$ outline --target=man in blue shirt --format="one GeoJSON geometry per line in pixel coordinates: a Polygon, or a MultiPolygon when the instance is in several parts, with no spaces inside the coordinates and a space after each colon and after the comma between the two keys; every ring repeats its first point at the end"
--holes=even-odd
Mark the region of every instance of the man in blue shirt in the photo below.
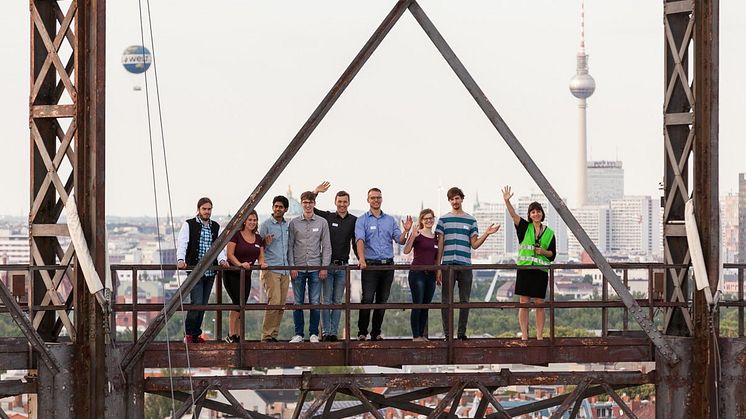
{"type": "MultiPolygon", "coordinates": [[[[358,218],[355,225],[355,236],[359,265],[362,271],[362,304],[382,304],[387,302],[394,276],[394,270],[380,270],[370,271],[365,269],[370,265],[393,265],[393,241],[404,245],[408,233],[412,225],[411,216],[403,223],[404,231],[399,228],[398,223],[392,216],[383,213],[381,209],[382,199],[381,189],[371,188],[366,195],[370,210],[358,218]]],[[[384,316],[385,310],[377,308],[374,312],[370,334],[372,340],[382,340],[381,327],[384,316]]],[[[370,309],[361,309],[359,313],[358,328],[358,340],[366,340],[368,333],[368,328],[370,321],[370,309]]]]}
{"type": "MultiPolygon", "coordinates": [[[[290,265],[288,252],[289,236],[288,229],[289,223],[283,218],[289,207],[289,200],[283,196],[277,196],[273,198],[272,215],[269,219],[265,220],[260,227],[260,235],[263,239],[265,246],[265,261],[270,267],[290,265]]],[[[273,305],[285,304],[290,281],[289,271],[280,269],[261,271],[260,283],[267,296],[268,304],[273,305]]],[[[266,310],[262,327],[262,340],[266,342],[276,342],[283,313],[283,310],[266,310]]]]}

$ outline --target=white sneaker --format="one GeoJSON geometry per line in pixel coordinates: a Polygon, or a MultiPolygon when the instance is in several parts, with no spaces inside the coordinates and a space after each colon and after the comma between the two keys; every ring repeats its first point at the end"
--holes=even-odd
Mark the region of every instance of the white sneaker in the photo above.
{"type": "Polygon", "coordinates": [[[300,343],[304,341],[304,339],[303,337],[299,335],[296,335],[288,342],[293,343],[300,343]]]}
{"type": "Polygon", "coordinates": [[[309,341],[312,343],[319,343],[319,337],[317,335],[313,334],[311,335],[310,336],[309,341]]]}

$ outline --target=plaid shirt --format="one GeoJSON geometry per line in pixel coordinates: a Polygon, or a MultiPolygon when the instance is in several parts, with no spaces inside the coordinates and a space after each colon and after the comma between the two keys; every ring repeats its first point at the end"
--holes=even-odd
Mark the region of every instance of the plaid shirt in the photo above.
{"type": "MultiPolygon", "coordinates": [[[[212,245],[212,233],[211,229],[212,221],[209,219],[207,225],[200,220],[199,216],[195,217],[195,218],[201,227],[199,244],[198,251],[198,260],[202,259],[212,245]]],[[[209,270],[205,272],[204,276],[214,276],[216,271],[209,270]]]]}

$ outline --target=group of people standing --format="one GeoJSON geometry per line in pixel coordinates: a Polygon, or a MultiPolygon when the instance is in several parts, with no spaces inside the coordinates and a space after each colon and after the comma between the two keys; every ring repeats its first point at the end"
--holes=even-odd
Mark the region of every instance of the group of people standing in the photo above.
{"type": "MultiPolygon", "coordinates": [[[[346,285],[344,267],[349,264],[350,253],[354,253],[361,268],[362,304],[385,304],[388,300],[394,277],[393,269],[369,269],[375,266],[394,264],[394,243],[404,245],[404,254],[414,253],[408,279],[414,304],[431,304],[437,286],[442,286],[443,302],[448,301],[458,286],[459,303],[469,303],[473,278],[471,269],[454,269],[450,286],[445,286],[440,265],[471,266],[471,251],[477,249],[501,227],[492,223],[480,236],[476,219],[462,209],[464,194],[459,187],[450,188],[446,194],[452,210],[435,221],[435,213],[430,209],[421,210],[415,226],[411,215],[399,222],[381,210],[383,199],[381,189],[371,188],[367,193],[368,210],[358,218],[348,212],[350,197],[346,191],[337,192],[335,198],[336,212],[315,209],[316,196],[329,190],[330,182],[323,182],[312,191],[303,192],[300,197],[303,214],[289,221],[284,217],[290,205],[285,196],[273,197],[272,216],[259,225],[256,210],[249,214],[241,230],[233,236],[213,264],[249,269],[261,266],[260,282],[270,306],[285,305],[288,288],[292,283],[295,305],[305,304],[307,290],[309,304],[342,304],[346,285]],[[289,271],[278,267],[293,267],[289,271]]],[[[520,217],[510,203],[511,189],[507,186],[501,190],[520,242],[517,264],[523,266],[545,266],[555,259],[556,249],[553,231],[543,224],[544,210],[536,201],[529,206],[527,219],[520,217]]],[[[216,239],[221,227],[211,219],[212,203],[209,198],[201,198],[197,203],[198,216],[185,221],[179,234],[176,266],[182,270],[199,262],[216,239]]],[[[543,303],[548,281],[547,269],[518,269],[515,293],[522,303],[543,303]]],[[[308,333],[310,342],[337,342],[341,309],[310,309],[308,333]]],[[[357,340],[382,340],[383,309],[367,309],[360,309],[357,340]]],[[[249,271],[243,273],[245,283],[241,286],[241,271],[226,270],[222,280],[233,304],[246,303],[251,288],[249,271]]],[[[283,311],[281,307],[265,311],[260,338],[266,342],[277,342],[283,311]]],[[[204,310],[187,312],[184,341],[188,343],[203,343],[201,326],[204,310]]],[[[190,293],[192,304],[203,305],[208,302],[216,271],[207,271],[190,293]]],[[[410,317],[413,341],[427,341],[428,309],[412,309],[410,317]]],[[[295,309],[293,315],[295,329],[291,344],[305,341],[304,311],[295,309]]],[[[238,312],[231,312],[227,342],[239,341],[240,317],[238,312]]],[[[466,340],[469,308],[460,308],[456,339],[466,340]]],[[[528,308],[521,308],[518,315],[522,339],[528,339],[528,308]]],[[[544,319],[543,308],[536,308],[537,338],[542,339],[544,319]]],[[[447,320],[447,310],[443,309],[442,314],[445,335],[452,336],[447,320]]]]}

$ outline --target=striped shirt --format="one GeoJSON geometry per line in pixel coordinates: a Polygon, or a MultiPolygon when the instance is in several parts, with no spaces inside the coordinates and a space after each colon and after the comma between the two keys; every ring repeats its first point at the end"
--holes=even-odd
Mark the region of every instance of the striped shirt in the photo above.
{"type": "Polygon", "coordinates": [[[439,218],[438,223],[436,228],[436,232],[443,235],[444,239],[444,248],[442,264],[471,265],[471,237],[478,235],[477,220],[469,214],[465,213],[456,215],[450,212],[439,218]]]}

